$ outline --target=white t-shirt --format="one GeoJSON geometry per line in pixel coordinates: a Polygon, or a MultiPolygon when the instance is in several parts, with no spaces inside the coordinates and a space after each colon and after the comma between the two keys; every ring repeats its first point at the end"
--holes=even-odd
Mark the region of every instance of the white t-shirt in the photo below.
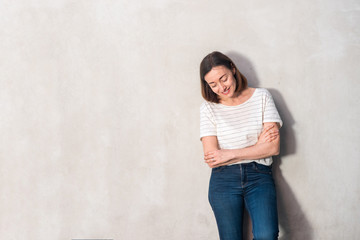
{"type": "MultiPolygon", "coordinates": [[[[220,149],[239,149],[254,145],[258,140],[258,138],[263,128],[263,123],[268,122],[278,122],[281,128],[283,123],[279,115],[270,92],[266,89],[262,88],[256,88],[252,96],[245,102],[239,105],[233,106],[227,106],[222,104],[205,101],[201,104],[200,111],[200,139],[205,136],[217,136],[220,149]]],[[[254,161],[261,164],[268,165],[272,165],[272,157],[254,160],[252,159],[244,160],[235,164],[247,163],[254,161]]]]}

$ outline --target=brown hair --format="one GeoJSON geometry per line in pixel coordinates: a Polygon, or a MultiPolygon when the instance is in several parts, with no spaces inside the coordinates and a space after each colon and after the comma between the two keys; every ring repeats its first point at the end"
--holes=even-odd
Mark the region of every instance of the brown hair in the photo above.
{"type": "Polygon", "coordinates": [[[217,94],[212,91],[212,90],[204,78],[207,73],[210,72],[213,67],[223,66],[231,70],[235,69],[235,73],[234,75],[236,82],[236,86],[235,93],[240,93],[243,89],[247,88],[247,80],[243,74],[239,71],[231,59],[225,55],[219,52],[215,51],[206,56],[202,61],[200,65],[200,72],[201,90],[203,98],[208,101],[216,103],[219,103],[219,99],[217,94]]]}

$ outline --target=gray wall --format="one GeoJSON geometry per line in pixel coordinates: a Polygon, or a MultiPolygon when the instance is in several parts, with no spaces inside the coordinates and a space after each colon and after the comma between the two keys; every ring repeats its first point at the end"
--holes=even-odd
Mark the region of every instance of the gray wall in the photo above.
{"type": "Polygon", "coordinates": [[[0,233],[1,239],[50,239],[69,240],[74,238],[151,239],[218,239],[215,221],[207,200],[207,192],[210,170],[202,161],[202,147],[199,138],[199,107],[201,103],[198,66],[204,56],[215,49],[230,55],[248,78],[251,86],[268,88],[273,95],[283,120],[281,154],[276,160],[274,166],[279,201],[281,239],[337,239],[355,239],[360,235],[359,186],[360,155],[358,122],[359,118],[360,62],[360,2],[355,0],[259,1],[181,1],[159,0],[124,1],[107,0],[71,1],[16,0],[0,2],[0,233]]]}

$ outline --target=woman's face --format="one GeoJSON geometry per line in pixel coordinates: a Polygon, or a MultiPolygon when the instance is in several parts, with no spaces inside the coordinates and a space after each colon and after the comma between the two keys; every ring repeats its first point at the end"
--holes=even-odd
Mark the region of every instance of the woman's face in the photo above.
{"type": "Polygon", "coordinates": [[[220,100],[226,100],[230,98],[234,97],[235,90],[236,86],[236,80],[234,76],[235,72],[234,68],[231,70],[224,66],[216,66],[211,69],[204,77],[205,80],[209,85],[214,93],[218,95],[220,98],[220,100]]]}

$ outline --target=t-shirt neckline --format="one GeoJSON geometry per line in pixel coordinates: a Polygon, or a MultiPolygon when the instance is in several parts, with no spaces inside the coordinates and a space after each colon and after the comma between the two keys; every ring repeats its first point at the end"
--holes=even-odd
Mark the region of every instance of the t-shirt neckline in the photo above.
{"type": "Polygon", "coordinates": [[[255,88],[254,92],[252,94],[249,99],[248,99],[244,102],[237,105],[233,105],[229,106],[231,105],[226,105],[219,103],[217,104],[223,107],[232,108],[242,106],[249,102],[254,96],[257,91],[258,88],[255,88]]]}

